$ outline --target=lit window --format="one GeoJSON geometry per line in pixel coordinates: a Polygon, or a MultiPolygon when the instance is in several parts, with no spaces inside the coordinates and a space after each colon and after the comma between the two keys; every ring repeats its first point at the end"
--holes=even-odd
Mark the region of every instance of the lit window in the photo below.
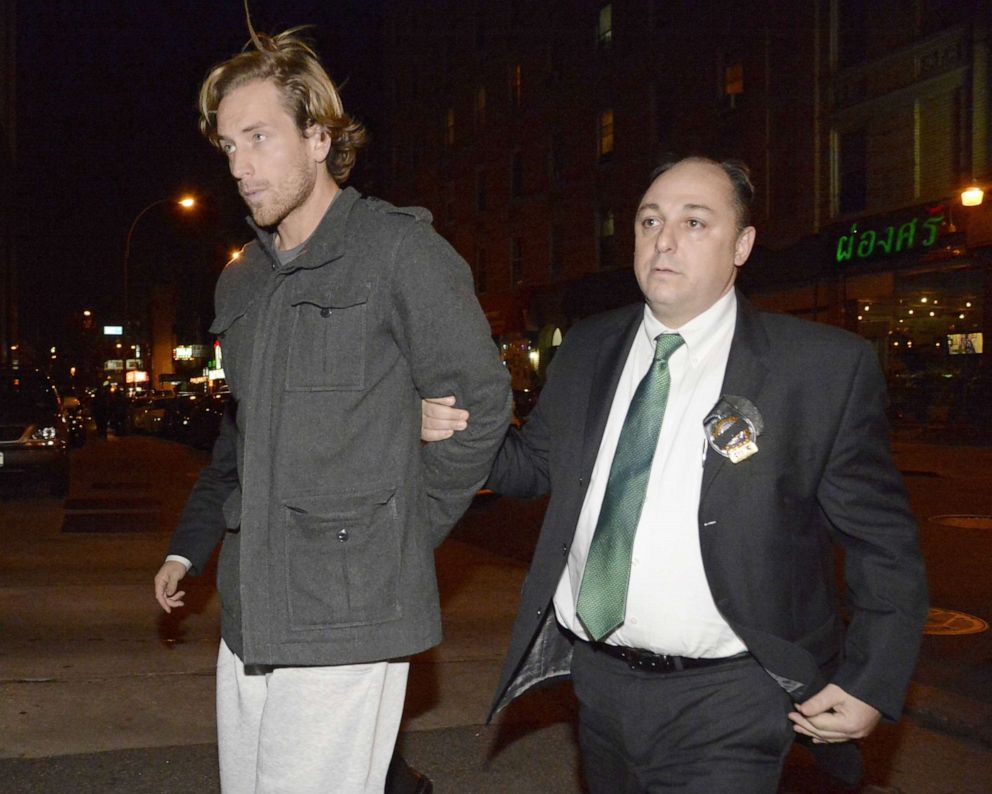
{"type": "Polygon", "coordinates": [[[450,148],[454,146],[455,140],[455,112],[453,108],[448,108],[445,119],[445,145],[450,148]]]}
{"type": "Polygon", "coordinates": [[[730,65],[725,68],[724,84],[724,94],[727,96],[736,96],[744,93],[744,75],[742,62],[737,62],[730,65]]]}
{"type": "Polygon", "coordinates": [[[511,94],[514,107],[518,109],[522,108],[522,65],[516,64],[513,68],[511,79],[511,94]]]}
{"type": "Polygon", "coordinates": [[[606,4],[600,8],[598,16],[597,35],[597,42],[599,47],[604,49],[610,47],[612,43],[612,4],[606,4]]]}
{"type": "Polygon", "coordinates": [[[614,147],[614,122],[612,108],[601,112],[599,116],[599,154],[601,158],[607,157],[612,154],[614,147]]]}

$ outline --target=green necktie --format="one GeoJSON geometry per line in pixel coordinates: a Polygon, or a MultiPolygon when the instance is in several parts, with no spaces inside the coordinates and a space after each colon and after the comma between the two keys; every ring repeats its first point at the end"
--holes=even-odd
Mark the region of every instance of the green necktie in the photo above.
{"type": "Polygon", "coordinates": [[[577,613],[593,641],[600,641],[624,622],[634,536],[638,525],[670,387],[670,375],[667,364],[667,358],[685,342],[679,334],[661,334],[656,337],[654,361],[637,388],[627,412],[614,456],[602,505],[586,563],[577,601],[577,613]]]}

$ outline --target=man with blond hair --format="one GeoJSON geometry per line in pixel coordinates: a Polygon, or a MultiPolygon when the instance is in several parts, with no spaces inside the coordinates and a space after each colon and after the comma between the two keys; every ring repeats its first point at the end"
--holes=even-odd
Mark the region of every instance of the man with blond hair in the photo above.
{"type": "Polygon", "coordinates": [[[254,33],[246,50],[212,69],[200,90],[200,129],[224,155],[250,212],[257,239],[219,277],[213,330],[221,341],[227,378],[237,410],[225,418],[212,459],[195,486],[155,582],[156,599],[167,612],[183,603],[179,580],[204,568],[215,546],[223,540],[218,569],[222,638],[216,675],[221,786],[225,794],[382,792],[402,712],[409,657],[440,642],[441,627],[433,554],[486,477],[511,415],[508,380],[473,292],[471,274],[462,259],[432,230],[426,210],[400,209],[342,187],[366,138],[363,126],[345,114],[337,91],[310,47],[292,30],[273,38],[254,33]],[[472,427],[449,441],[422,447],[418,438],[422,394],[452,394],[472,413],[472,427]]]}

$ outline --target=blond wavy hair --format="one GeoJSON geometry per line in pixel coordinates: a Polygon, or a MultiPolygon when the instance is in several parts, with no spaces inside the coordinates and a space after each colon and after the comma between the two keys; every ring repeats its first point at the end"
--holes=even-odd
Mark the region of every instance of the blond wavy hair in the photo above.
{"type": "Polygon", "coordinates": [[[236,88],[255,81],[272,81],[279,90],[284,106],[302,134],[315,125],[323,127],[330,136],[332,148],[326,162],[328,170],[338,185],[346,182],[355,164],[357,151],[367,144],[367,133],[364,126],[345,113],[337,88],[320,63],[314,49],[298,35],[305,28],[294,28],[274,36],[258,33],[248,25],[252,37],[240,53],[213,67],[209,72],[200,89],[198,102],[200,130],[214,146],[219,146],[216,124],[216,113],[221,100],[236,88]]]}

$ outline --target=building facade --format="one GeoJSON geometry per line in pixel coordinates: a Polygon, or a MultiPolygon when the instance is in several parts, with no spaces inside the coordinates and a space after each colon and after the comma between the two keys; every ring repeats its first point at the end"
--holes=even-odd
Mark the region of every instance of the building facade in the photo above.
{"type": "Polygon", "coordinates": [[[17,351],[10,348],[17,344],[17,317],[14,218],[15,176],[15,97],[16,75],[15,40],[15,0],[0,0],[0,108],[0,363],[12,361],[17,351]]]}
{"type": "Polygon", "coordinates": [[[387,126],[377,138],[386,151],[383,185],[387,198],[431,208],[438,228],[473,267],[477,291],[494,333],[525,374],[529,363],[538,383],[550,340],[581,316],[638,298],[632,273],[633,215],[652,168],[669,152],[740,158],[749,164],[758,190],[754,218],[760,244],[742,274],[741,287],[761,306],[847,327],[874,341],[898,400],[925,422],[955,399],[965,405],[984,388],[984,354],[963,351],[981,348],[989,313],[989,247],[992,242],[992,202],[964,208],[959,193],[968,183],[991,184],[988,40],[991,16],[989,0],[842,0],[718,2],[547,0],[529,3],[439,0],[431,3],[394,3],[387,12],[384,29],[387,126]]]}

